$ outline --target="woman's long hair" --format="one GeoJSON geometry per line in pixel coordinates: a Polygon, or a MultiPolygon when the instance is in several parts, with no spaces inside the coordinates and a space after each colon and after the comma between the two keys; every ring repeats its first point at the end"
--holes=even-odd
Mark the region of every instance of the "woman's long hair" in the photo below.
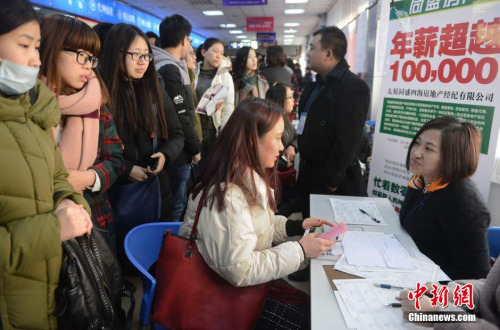
{"type": "Polygon", "coordinates": [[[251,176],[250,185],[252,199],[257,200],[258,193],[255,184],[255,174],[261,177],[266,183],[266,191],[268,199],[268,205],[271,209],[276,210],[276,201],[270,189],[277,187],[277,181],[275,169],[266,169],[261,166],[258,154],[258,140],[271,130],[280,119],[282,110],[271,101],[250,97],[242,101],[235,109],[224,128],[217,138],[207,158],[206,164],[192,193],[193,199],[202,191],[208,192],[213,188],[211,195],[207,197],[205,203],[211,207],[217,202],[219,212],[225,209],[224,197],[229,185],[233,184],[241,187],[246,187],[249,180],[247,176],[251,176]]]}
{"type": "MultiPolygon", "coordinates": [[[[94,56],[98,56],[101,47],[98,35],[85,23],[77,19],[71,17],[58,14],[50,14],[42,18],[41,33],[40,58],[42,63],[40,69],[40,74],[47,79],[46,83],[55,93],[57,98],[62,92],[62,83],[59,68],[59,58],[63,47],[67,47],[75,49],[82,49],[90,53],[94,56]]],[[[101,87],[102,99],[101,105],[105,105],[109,98],[106,87],[97,70],[92,69],[96,75],[101,87]]],[[[77,91],[72,89],[69,91],[64,91],[64,94],[70,94],[77,91]]]]}
{"type": "Polygon", "coordinates": [[[126,53],[134,40],[139,37],[144,39],[148,47],[148,53],[153,52],[146,36],[140,29],[133,25],[120,23],[113,26],[107,34],[102,56],[103,60],[101,70],[103,78],[110,92],[111,104],[110,108],[119,132],[126,130],[132,134],[136,133],[139,125],[148,132],[154,132],[158,121],[158,135],[164,139],[168,139],[167,126],[163,107],[164,103],[160,83],[153,62],[150,62],[142,78],[134,81],[128,74],[126,68],[126,53]],[[155,105],[157,110],[155,115],[155,105]]]}
{"type": "MultiPolygon", "coordinates": [[[[247,64],[249,53],[252,48],[247,46],[246,46],[239,49],[236,54],[235,62],[233,68],[233,72],[234,86],[239,90],[243,86],[240,86],[242,79],[246,72],[247,68],[247,64]]],[[[254,73],[257,74],[259,73],[258,66],[254,73]]]]}

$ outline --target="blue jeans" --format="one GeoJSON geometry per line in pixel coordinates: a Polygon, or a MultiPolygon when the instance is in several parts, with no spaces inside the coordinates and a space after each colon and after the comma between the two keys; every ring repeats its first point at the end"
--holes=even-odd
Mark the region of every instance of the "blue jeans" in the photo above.
{"type": "Polygon", "coordinates": [[[173,197],[172,221],[177,222],[182,221],[181,217],[186,206],[187,201],[186,188],[190,173],[190,164],[183,165],[169,168],[168,167],[167,171],[170,181],[171,190],[173,197]]]}

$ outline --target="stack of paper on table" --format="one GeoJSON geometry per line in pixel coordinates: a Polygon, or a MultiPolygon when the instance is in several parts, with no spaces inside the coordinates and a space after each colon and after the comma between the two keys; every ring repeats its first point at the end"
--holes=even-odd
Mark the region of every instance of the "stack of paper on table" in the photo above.
{"type": "MultiPolygon", "coordinates": [[[[418,327],[410,323],[403,323],[403,315],[400,308],[387,307],[383,305],[396,302],[395,297],[400,293],[395,290],[378,288],[374,284],[381,282],[374,280],[361,280],[333,280],[338,290],[335,295],[348,328],[367,329],[417,329],[418,327]]],[[[403,285],[395,281],[393,285],[403,285]]]]}
{"type": "Polygon", "coordinates": [[[350,265],[361,266],[365,266],[365,270],[375,266],[374,271],[381,267],[390,269],[415,270],[415,266],[412,263],[409,255],[397,238],[392,234],[388,234],[376,232],[350,232],[345,234],[342,243],[347,260],[350,265]]]}
{"type": "Polygon", "coordinates": [[[403,286],[413,288],[417,282],[424,283],[430,281],[450,280],[440,269],[440,268],[416,249],[410,252],[402,245],[398,236],[389,234],[370,232],[347,232],[342,242],[344,253],[338,260],[335,265],[334,269],[347,273],[365,278],[384,280],[384,283],[394,284],[390,280],[396,279],[404,284],[403,286]]]}
{"type": "Polygon", "coordinates": [[[338,223],[342,221],[349,225],[363,225],[386,226],[387,224],[377,207],[375,202],[370,201],[347,200],[334,198],[329,198],[329,200],[333,210],[335,221],[338,223]]]}

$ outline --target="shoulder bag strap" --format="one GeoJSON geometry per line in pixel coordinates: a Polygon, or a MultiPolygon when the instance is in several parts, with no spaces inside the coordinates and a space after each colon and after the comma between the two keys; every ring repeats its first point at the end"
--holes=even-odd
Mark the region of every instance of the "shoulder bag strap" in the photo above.
{"type": "Polygon", "coordinates": [[[152,147],[153,149],[153,153],[156,153],[158,145],[158,112],[157,105],[153,105],[155,121],[154,120],[155,125],[153,126],[155,126],[153,134],[153,143],[152,147]]]}
{"type": "Polygon", "coordinates": [[[198,205],[194,221],[189,239],[192,242],[196,241],[197,227],[199,219],[199,218],[203,204],[205,200],[205,195],[206,197],[205,191],[203,191],[202,195],[198,204],[198,205]]]}

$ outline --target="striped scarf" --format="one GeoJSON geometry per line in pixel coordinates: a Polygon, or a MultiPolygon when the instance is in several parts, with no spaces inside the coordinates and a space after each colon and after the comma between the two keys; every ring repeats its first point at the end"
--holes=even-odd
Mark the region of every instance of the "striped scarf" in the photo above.
{"type": "Polygon", "coordinates": [[[424,181],[422,176],[420,176],[414,175],[410,180],[408,184],[409,187],[416,190],[422,190],[424,194],[426,194],[431,193],[444,188],[448,186],[448,183],[443,184],[442,182],[442,178],[440,177],[437,178],[432,181],[428,184],[424,186],[424,181]]]}

